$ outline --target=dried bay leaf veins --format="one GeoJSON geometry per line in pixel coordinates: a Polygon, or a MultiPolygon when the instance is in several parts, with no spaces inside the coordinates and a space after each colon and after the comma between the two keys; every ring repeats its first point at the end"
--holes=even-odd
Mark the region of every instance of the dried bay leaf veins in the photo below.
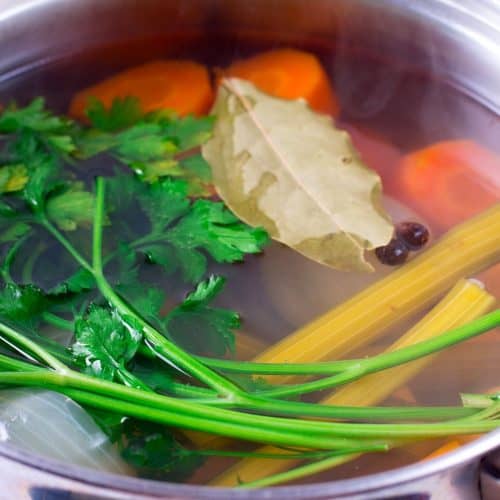
{"type": "Polygon", "coordinates": [[[224,79],[221,84],[213,110],[216,120],[212,138],[202,146],[202,154],[212,168],[214,184],[219,195],[235,214],[250,225],[264,227],[274,239],[287,245],[311,259],[340,270],[372,270],[371,266],[365,259],[365,251],[388,244],[393,233],[393,226],[381,203],[381,181],[377,174],[364,165],[352,144],[348,134],[335,128],[330,118],[313,112],[303,100],[290,101],[272,97],[259,91],[249,82],[238,79],[224,79]]]}

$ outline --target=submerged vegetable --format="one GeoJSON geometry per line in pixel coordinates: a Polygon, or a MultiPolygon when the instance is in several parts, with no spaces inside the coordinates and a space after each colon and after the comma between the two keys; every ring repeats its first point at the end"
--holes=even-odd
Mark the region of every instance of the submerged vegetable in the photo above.
{"type": "Polygon", "coordinates": [[[461,222],[496,203],[500,189],[500,157],[479,144],[469,140],[453,140],[437,143],[404,156],[397,171],[397,188],[403,196],[407,196],[414,208],[435,225],[444,228],[461,222]],[[471,189],[472,182],[476,185],[476,189],[471,189]]]}
{"type": "Polygon", "coordinates": [[[0,394],[0,442],[18,446],[28,451],[69,464],[84,466],[101,471],[126,474],[131,472],[115,450],[106,436],[89,415],[77,404],[65,396],[57,393],[44,390],[2,390],[0,394]]]}
{"type": "Polygon", "coordinates": [[[185,60],[159,60],[128,69],[77,93],[70,104],[69,114],[73,117],[85,121],[88,117],[86,109],[92,98],[101,102],[106,109],[112,109],[112,104],[115,99],[133,96],[138,98],[143,113],[159,110],[172,110],[181,116],[189,114],[202,115],[208,111],[213,101],[213,93],[207,69],[202,65],[193,61],[185,60]]]}
{"type": "Polygon", "coordinates": [[[249,81],[262,91],[279,98],[288,99],[297,99],[302,98],[307,101],[311,108],[318,112],[330,114],[334,116],[339,115],[339,105],[327,75],[320,62],[313,54],[293,49],[286,48],[260,53],[249,58],[237,61],[221,72],[225,78],[237,78],[249,81]]]}
{"type": "Polygon", "coordinates": [[[381,205],[381,184],[378,175],[363,164],[354,149],[347,134],[334,128],[330,119],[312,112],[304,102],[280,100],[263,94],[248,82],[236,79],[225,79],[221,83],[213,111],[216,117],[213,136],[202,148],[203,155],[212,168],[214,183],[218,193],[234,213],[251,225],[264,227],[273,238],[288,245],[311,259],[342,270],[372,270],[364,256],[365,251],[384,245],[390,240],[393,228],[381,205]]]}

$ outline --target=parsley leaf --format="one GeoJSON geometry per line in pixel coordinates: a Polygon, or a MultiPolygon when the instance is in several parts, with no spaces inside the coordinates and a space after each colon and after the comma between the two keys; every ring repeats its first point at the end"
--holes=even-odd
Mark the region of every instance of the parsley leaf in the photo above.
{"type": "Polygon", "coordinates": [[[134,364],[132,373],[154,390],[168,393],[172,393],[172,387],[176,374],[175,369],[169,367],[156,358],[152,359],[146,358],[147,359],[134,360],[134,364]]]}
{"type": "Polygon", "coordinates": [[[129,284],[116,286],[116,288],[121,295],[126,299],[141,316],[149,322],[155,325],[160,325],[159,321],[161,310],[165,304],[166,298],[165,292],[153,286],[145,285],[139,282],[129,284]]]}
{"type": "Polygon", "coordinates": [[[188,295],[183,302],[169,313],[165,319],[165,325],[168,333],[175,342],[192,352],[202,355],[208,355],[223,356],[227,351],[234,352],[235,347],[234,330],[240,327],[240,322],[238,314],[230,310],[211,307],[210,302],[224,289],[225,279],[221,277],[212,276],[207,280],[200,283],[193,292],[188,295]]]}
{"type": "Polygon", "coordinates": [[[109,132],[115,132],[129,127],[140,121],[143,115],[140,106],[139,99],[132,97],[127,97],[123,98],[115,98],[110,108],[106,109],[102,102],[92,97],[87,108],[86,113],[93,127],[99,130],[109,132]]]}
{"type": "Polygon", "coordinates": [[[203,253],[193,249],[180,248],[175,246],[171,246],[166,242],[161,242],[143,245],[141,248],[150,262],[160,265],[168,276],[179,270],[184,281],[188,283],[195,283],[201,280],[207,269],[207,259],[203,253]]]}
{"type": "Polygon", "coordinates": [[[139,471],[141,475],[151,478],[180,481],[185,480],[203,463],[204,458],[183,446],[168,427],[132,419],[128,419],[123,423],[121,439],[119,443],[119,447],[122,457],[139,471]]]}
{"type": "Polygon", "coordinates": [[[146,182],[154,182],[160,178],[167,176],[185,179],[192,195],[206,195],[214,192],[209,188],[210,176],[210,169],[201,156],[192,151],[210,137],[213,124],[213,117],[198,117],[190,116],[179,118],[170,112],[160,111],[142,114],[139,100],[133,97],[115,99],[108,110],[99,101],[93,100],[87,109],[87,114],[94,128],[78,135],[78,155],[87,158],[103,153],[108,153],[129,167],[146,182]],[[192,156],[197,159],[187,161],[192,156]],[[189,153],[188,158],[181,158],[189,153]]]}
{"type": "MultiPolygon", "coordinates": [[[[31,229],[29,225],[23,222],[14,222],[14,223],[6,227],[5,231],[0,232],[0,244],[6,243],[15,242],[28,233],[31,229]]],[[[0,222],[0,228],[2,227],[1,220],[0,222]]]]}
{"type": "Polygon", "coordinates": [[[28,205],[35,211],[40,210],[44,207],[46,196],[57,188],[65,184],[60,177],[60,169],[56,159],[50,156],[45,155],[41,155],[31,160],[29,172],[29,178],[23,191],[23,197],[28,205]]]}
{"type": "Polygon", "coordinates": [[[33,100],[29,105],[23,108],[18,108],[14,105],[10,105],[0,116],[0,133],[13,133],[22,128],[30,129],[34,131],[54,134],[66,130],[69,121],[60,117],[54,115],[45,109],[45,100],[39,96],[33,100]]]}
{"type": "Polygon", "coordinates": [[[184,170],[191,173],[194,177],[198,178],[202,181],[207,184],[211,183],[212,177],[211,169],[209,165],[204,158],[200,154],[196,154],[188,157],[180,161],[180,163],[183,169],[184,170]]]}
{"type": "Polygon", "coordinates": [[[48,300],[42,291],[37,287],[33,285],[19,285],[8,283],[4,287],[0,292],[0,317],[19,323],[25,326],[35,326],[38,322],[38,317],[40,313],[44,311],[48,304],[48,300]]]}
{"type": "MultiPolygon", "coordinates": [[[[134,357],[142,339],[142,335],[131,323],[128,318],[124,319],[115,311],[93,305],[86,316],[77,320],[75,324],[75,335],[76,341],[72,347],[72,351],[78,361],[84,361],[86,367],[84,372],[107,380],[119,379],[127,384],[131,379],[125,365],[134,357]]],[[[130,385],[136,385],[133,380],[130,385]]]]}
{"type": "Polygon", "coordinates": [[[139,192],[138,197],[139,204],[146,214],[151,223],[151,233],[157,234],[162,232],[175,220],[189,211],[190,202],[187,198],[187,185],[183,181],[166,178],[154,183],[146,190],[139,192]]]}
{"type": "Polygon", "coordinates": [[[260,228],[251,228],[243,223],[224,207],[223,203],[213,202],[206,200],[197,200],[193,204],[189,213],[179,221],[166,236],[167,240],[183,250],[192,250],[203,248],[218,262],[230,262],[241,261],[246,253],[255,253],[260,252],[262,248],[269,241],[266,231],[260,228]]]}
{"type": "Polygon", "coordinates": [[[5,146],[0,155],[0,179],[0,192],[22,192],[22,196],[25,201],[33,210],[38,211],[42,209],[47,195],[59,187],[64,187],[66,183],[62,168],[62,162],[68,160],[70,155],[75,152],[76,147],[73,138],[77,129],[73,122],[65,118],[56,116],[46,109],[44,99],[37,98],[24,108],[19,108],[14,105],[9,106],[0,116],[0,132],[6,135],[3,140],[5,146]]]}
{"type": "Polygon", "coordinates": [[[0,116],[0,133],[7,134],[16,134],[16,138],[9,148],[12,155],[17,156],[20,161],[28,157],[33,157],[36,150],[42,150],[49,154],[59,154],[65,156],[75,151],[76,147],[73,140],[74,125],[71,120],[56,116],[45,108],[45,99],[36,97],[27,107],[19,108],[13,104],[8,107],[0,116]]]}
{"type": "Polygon", "coordinates": [[[14,164],[10,165],[5,165],[2,167],[0,167],[0,194],[14,192],[22,190],[25,186],[28,180],[28,176],[26,167],[22,164],[14,164]]]}
{"type": "Polygon", "coordinates": [[[75,293],[77,294],[95,288],[95,280],[92,274],[87,269],[79,268],[76,272],[55,287],[49,292],[53,295],[62,295],[70,293],[75,293]]]}
{"type": "Polygon", "coordinates": [[[268,242],[267,234],[263,229],[250,227],[240,221],[226,209],[222,203],[205,200],[190,201],[187,197],[187,183],[178,179],[165,178],[148,185],[130,176],[116,176],[109,181],[109,204],[111,208],[109,215],[115,228],[121,227],[123,222],[121,214],[140,209],[147,220],[146,224],[142,222],[137,223],[137,233],[131,232],[130,214],[128,218],[129,223],[119,231],[120,235],[119,240],[125,238],[134,249],[146,255],[149,261],[162,266],[167,275],[180,271],[186,282],[195,283],[201,279],[207,270],[207,254],[219,263],[241,261],[246,253],[259,253],[268,242]]]}
{"type": "Polygon", "coordinates": [[[95,201],[93,194],[83,189],[83,184],[78,182],[69,184],[62,192],[48,198],[46,205],[46,212],[49,219],[56,223],[59,228],[68,231],[73,231],[80,225],[89,225],[93,219],[95,201]]]}
{"type": "Polygon", "coordinates": [[[211,137],[214,120],[214,116],[196,117],[190,115],[182,118],[172,118],[160,121],[164,127],[164,131],[177,146],[179,150],[183,151],[191,149],[201,145],[211,137]]]}

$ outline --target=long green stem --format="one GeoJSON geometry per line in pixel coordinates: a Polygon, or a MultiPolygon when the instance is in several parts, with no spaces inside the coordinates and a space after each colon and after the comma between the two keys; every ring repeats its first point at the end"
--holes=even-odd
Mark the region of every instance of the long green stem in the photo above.
{"type": "Polygon", "coordinates": [[[92,267],[89,263],[75,248],[59,230],[51,223],[49,219],[45,217],[41,217],[40,222],[43,227],[67,250],[80,265],[88,271],[92,273],[92,267]]]}
{"type": "MultiPolygon", "coordinates": [[[[18,385],[26,385],[52,387],[56,390],[65,389],[80,389],[111,398],[132,403],[142,407],[146,411],[152,410],[171,411],[178,415],[187,415],[199,417],[210,421],[251,427],[254,434],[253,440],[258,441],[260,432],[263,428],[279,431],[288,432],[297,439],[296,434],[300,434],[303,441],[299,446],[318,447],[316,438],[330,439],[328,449],[347,446],[360,439],[407,439],[446,436],[450,434],[466,434],[489,431],[499,426],[500,420],[489,420],[485,421],[462,419],[439,423],[403,424],[383,424],[324,422],[265,416],[215,408],[131,388],[74,372],[63,374],[47,371],[42,372],[14,373],[0,373],[0,383],[18,385]],[[336,446],[333,445],[331,439],[335,439],[336,446]]],[[[322,445],[318,448],[325,449],[322,445]]]]}
{"type": "MultiPolygon", "coordinates": [[[[62,388],[79,389],[140,405],[146,410],[155,409],[175,412],[179,415],[194,415],[208,420],[232,423],[251,426],[256,434],[261,430],[255,426],[261,426],[297,433],[307,433],[311,436],[332,436],[329,423],[325,422],[306,421],[258,415],[252,415],[235,411],[204,406],[188,400],[182,400],[139,390],[74,372],[70,372],[61,377],[58,373],[47,371],[30,373],[0,373],[0,382],[10,384],[51,386],[56,390],[62,388]]],[[[344,441],[337,443],[344,445],[344,441]]]]}
{"type": "MultiPolygon", "coordinates": [[[[409,420],[430,420],[457,419],[475,415],[479,410],[475,408],[453,407],[350,407],[324,406],[316,404],[258,400],[253,409],[259,409],[263,411],[280,415],[330,418],[352,420],[390,420],[394,421],[409,420]]],[[[193,397],[207,405],[222,408],[237,408],[236,404],[232,406],[225,401],[214,397],[214,392],[208,389],[172,382],[171,387],[171,395],[189,398],[192,403],[193,397]]],[[[0,355],[0,370],[27,371],[36,371],[40,368],[22,361],[12,359],[6,356],[0,355]]]]}
{"type": "MultiPolygon", "coordinates": [[[[221,418],[220,410],[215,411],[193,403],[187,403],[189,408],[183,407],[183,402],[174,399],[163,397],[167,404],[161,409],[130,398],[114,398],[112,394],[100,394],[96,388],[84,383],[80,389],[76,380],[71,376],[63,378],[53,377],[53,373],[28,372],[30,373],[0,373],[0,384],[28,386],[38,386],[63,393],[83,404],[125,415],[176,427],[218,434],[223,436],[270,444],[330,450],[361,445],[359,440],[344,437],[338,438],[334,434],[318,429],[313,429],[318,423],[308,421],[301,423],[312,428],[311,432],[304,432],[300,425],[294,430],[295,419],[290,421],[269,417],[260,417],[255,420],[258,427],[253,424],[253,416],[234,412],[227,412],[226,418],[221,418]]],[[[127,393],[135,392],[144,396],[154,397],[154,394],[127,388],[116,384],[119,391],[112,391],[123,397],[122,389],[127,393]]],[[[362,439],[361,442],[370,446],[380,442],[362,439]]],[[[110,384],[103,381],[105,386],[110,384]]]]}
{"type": "Polygon", "coordinates": [[[5,257],[2,265],[0,269],[0,273],[3,279],[7,283],[12,283],[13,281],[10,272],[10,268],[15,257],[19,249],[24,243],[30,235],[29,231],[28,233],[17,239],[14,243],[9,249],[5,257]]]}
{"type": "Polygon", "coordinates": [[[248,361],[241,361],[226,359],[209,358],[200,356],[198,359],[208,366],[219,370],[236,373],[242,373],[260,375],[325,375],[342,372],[358,365],[363,360],[344,360],[329,362],[299,363],[292,363],[288,364],[282,363],[260,363],[248,361]]]}
{"type": "Polygon", "coordinates": [[[226,378],[208,368],[169,340],[145,321],[119,296],[115,292],[104,277],[102,257],[102,245],[104,214],[105,192],[105,180],[99,176],[96,181],[96,204],[93,231],[92,272],[99,290],[108,301],[113,304],[122,315],[133,317],[141,326],[145,337],[153,350],[170,364],[188,373],[215,390],[221,395],[231,399],[244,398],[245,392],[226,378]]]}
{"type": "Polygon", "coordinates": [[[43,371],[44,368],[30,364],[20,360],[7,356],[0,354],[0,371],[23,371],[27,372],[32,371],[43,371]]]}
{"type": "Polygon", "coordinates": [[[23,265],[22,276],[22,280],[25,284],[33,281],[33,271],[36,263],[38,259],[45,249],[46,248],[45,243],[39,242],[34,249],[31,250],[30,254],[26,260],[23,265]]]}
{"type": "Polygon", "coordinates": [[[242,404],[238,405],[221,404],[213,403],[219,407],[231,407],[256,411],[256,410],[271,414],[285,416],[310,417],[341,420],[359,420],[363,421],[372,420],[400,421],[409,420],[452,420],[467,417],[473,418],[478,413],[478,409],[459,407],[369,407],[339,406],[278,400],[257,397],[252,400],[251,406],[242,404]]]}
{"type": "Polygon", "coordinates": [[[380,451],[387,451],[389,447],[385,444],[378,444],[380,445],[361,446],[357,448],[347,448],[342,450],[313,452],[291,453],[284,454],[280,453],[243,452],[219,450],[194,450],[192,454],[197,455],[208,456],[227,457],[246,458],[251,457],[251,458],[274,459],[281,460],[285,459],[296,460],[304,460],[323,459],[344,456],[356,453],[362,453],[380,451]]]}
{"type": "Polygon", "coordinates": [[[62,330],[72,331],[74,330],[74,326],[73,322],[72,322],[54,314],[49,312],[44,312],[42,315],[43,320],[48,323],[62,330]]]}
{"type": "MultiPolygon", "coordinates": [[[[237,487],[249,489],[260,488],[288,482],[310,476],[332,468],[353,460],[359,457],[361,453],[347,453],[343,455],[331,457],[301,466],[292,469],[281,473],[274,474],[264,478],[241,484],[237,487]]],[[[366,450],[363,452],[368,452],[372,450],[366,450]]]]}
{"type": "Polygon", "coordinates": [[[64,373],[68,371],[68,367],[35,342],[26,337],[4,323],[0,323],[0,337],[4,337],[8,343],[12,342],[17,347],[25,349],[41,361],[45,363],[50,367],[57,371],[64,373]]]}
{"type": "Polygon", "coordinates": [[[490,313],[465,325],[456,328],[431,339],[394,351],[357,361],[352,367],[339,374],[311,382],[286,386],[260,392],[261,395],[274,398],[294,396],[330,388],[356,380],[366,375],[397,366],[429,355],[479,335],[500,325],[500,308],[490,313]]]}

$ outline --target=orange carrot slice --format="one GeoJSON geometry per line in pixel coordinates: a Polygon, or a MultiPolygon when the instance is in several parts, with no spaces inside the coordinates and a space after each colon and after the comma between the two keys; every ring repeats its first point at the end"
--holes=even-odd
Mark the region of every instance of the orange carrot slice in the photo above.
{"type": "Polygon", "coordinates": [[[402,198],[431,222],[443,229],[463,221],[489,207],[500,199],[500,157],[487,149],[470,140],[454,140],[438,143],[405,156],[400,165],[397,182],[402,198]]]}
{"type": "Polygon", "coordinates": [[[138,98],[144,113],[160,109],[171,109],[181,116],[188,114],[202,115],[208,112],[214,98],[209,76],[207,69],[202,65],[190,60],[159,60],[125,70],[77,93],[70,104],[69,114],[76,119],[86,120],[85,110],[90,97],[94,97],[101,101],[105,107],[111,106],[113,99],[134,96],[138,98]]]}
{"type": "Polygon", "coordinates": [[[278,49],[261,53],[249,58],[235,62],[222,72],[222,76],[242,78],[255,84],[260,90],[277,97],[288,99],[304,98],[314,110],[336,116],[339,112],[339,106],[326,73],[319,61],[313,54],[293,49],[278,49]]]}

